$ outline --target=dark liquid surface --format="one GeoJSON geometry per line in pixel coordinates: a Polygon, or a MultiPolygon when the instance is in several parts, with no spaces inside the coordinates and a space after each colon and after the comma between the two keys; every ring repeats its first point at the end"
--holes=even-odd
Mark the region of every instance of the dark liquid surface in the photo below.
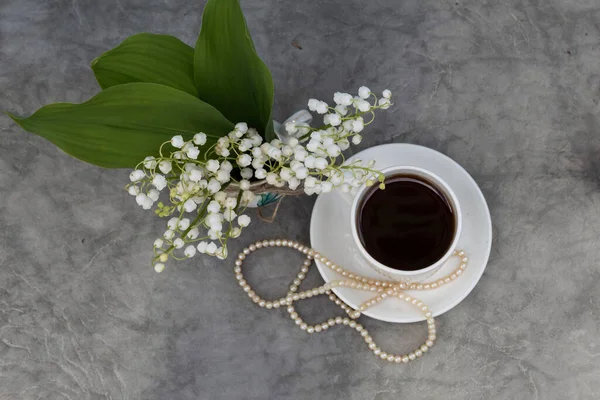
{"type": "Polygon", "coordinates": [[[360,238],[366,250],[374,259],[391,268],[410,271],[426,268],[440,259],[448,250],[453,239],[456,225],[454,212],[446,196],[433,185],[419,177],[407,175],[394,175],[385,180],[386,189],[382,190],[375,185],[366,192],[359,207],[357,226],[360,238]]]}

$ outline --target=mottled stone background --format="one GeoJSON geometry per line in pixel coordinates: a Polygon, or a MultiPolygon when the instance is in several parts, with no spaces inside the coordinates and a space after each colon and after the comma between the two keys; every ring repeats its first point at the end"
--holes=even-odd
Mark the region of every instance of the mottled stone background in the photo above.
{"type": "MultiPolygon", "coordinates": [[[[463,303],[439,319],[439,342],[425,358],[404,367],[377,361],[354,333],[338,327],[328,334],[308,337],[279,312],[268,312],[249,303],[233,279],[231,264],[202,258],[172,266],[159,276],[150,267],[150,246],[165,223],[139,208],[122,189],[129,171],[100,169],[71,159],[41,138],[24,133],[3,114],[0,120],[0,399],[335,399],[596,399],[600,397],[600,279],[598,234],[600,230],[600,147],[598,105],[600,82],[600,6],[597,0],[301,0],[242,0],[258,51],[272,70],[276,88],[275,117],[280,120],[303,106],[309,97],[329,98],[335,90],[353,90],[365,83],[375,90],[393,89],[396,106],[380,116],[361,148],[388,142],[418,143],[439,150],[461,163],[481,186],[492,211],[495,239],[489,265],[477,288],[463,303]]],[[[192,45],[199,29],[203,0],[0,0],[0,109],[26,115],[45,104],[58,101],[81,102],[99,91],[88,62],[130,35],[142,31],[174,34],[192,45]]],[[[307,241],[312,198],[286,199],[275,224],[255,223],[233,247],[233,253],[255,238],[278,236],[307,241]]],[[[249,281],[271,295],[281,294],[298,262],[290,263],[288,253],[272,251],[258,261],[249,281]]],[[[423,325],[393,325],[365,319],[364,323],[382,344],[403,351],[421,342],[423,325]]],[[[335,311],[322,297],[299,307],[313,321],[335,311]]]]}

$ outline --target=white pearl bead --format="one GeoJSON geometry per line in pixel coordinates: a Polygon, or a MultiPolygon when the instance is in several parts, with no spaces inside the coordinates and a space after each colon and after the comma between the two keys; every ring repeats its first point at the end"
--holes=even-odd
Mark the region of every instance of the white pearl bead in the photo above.
{"type": "Polygon", "coordinates": [[[379,355],[381,359],[386,359],[388,355],[386,352],[381,352],[379,355]]]}
{"type": "Polygon", "coordinates": [[[315,332],[321,332],[322,330],[321,325],[316,325],[314,328],[315,332]]]}
{"type": "Polygon", "coordinates": [[[414,360],[415,360],[416,357],[414,353],[410,352],[408,356],[411,361],[414,360]]]}
{"type": "Polygon", "coordinates": [[[408,356],[403,356],[402,358],[402,362],[404,363],[408,363],[410,360],[408,356]]]}
{"type": "Polygon", "coordinates": [[[414,353],[416,357],[421,357],[423,354],[424,353],[420,350],[416,350],[414,353]]]}
{"type": "Polygon", "coordinates": [[[353,321],[350,321],[348,325],[352,328],[354,328],[356,326],[356,322],[352,320],[353,321]]]}
{"type": "Polygon", "coordinates": [[[391,354],[387,356],[387,361],[392,362],[394,362],[394,355],[391,355],[391,354]]]}
{"type": "Polygon", "coordinates": [[[402,362],[402,358],[401,356],[397,356],[394,358],[394,362],[396,363],[400,363],[402,362]]]}
{"type": "Polygon", "coordinates": [[[267,302],[265,305],[267,309],[271,309],[273,306],[274,305],[270,302],[267,302]]]}
{"type": "Polygon", "coordinates": [[[342,322],[342,318],[340,317],[336,317],[335,319],[335,323],[337,324],[341,324],[342,322]]]}
{"type": "Polygon", "coordinates": [[[376,344],[374,348],[372,348],[374,354],[377,356],[381,353],[381,350],[380,349],[376,347],[376,344]]]}
{"type": "Polygon", "coordinates": [[[329,326],[334,326],[336,323],[334,319],[329,319],[327,323],[328,323],[329,326]]]}
{"type": "Polygon", "coordinates": [[[302,323],[300,326],[301,331],[302,330],[306,330],[308,326],[306,323],[302,323]]]}
{"type": "Polygon", "coordinates": [[[261,307],[264,307],[266,303],[264,300],[262,300],[259,302],[259,306],[261,307]]]}
{"type": "Polygon", "coordinates": [[[427,345],[425,345],[425,344],[421,346],[420,349],[423,353],[428,351],[428,349],[429,349],[427,345]]]}
{"type": "Polygon", "coordinates": [[[310,334],[314,333],[315,329],[311,326],[309,326],[310,327],[307,327],[306,331],[308,331],[306,332],[310,334]]]}

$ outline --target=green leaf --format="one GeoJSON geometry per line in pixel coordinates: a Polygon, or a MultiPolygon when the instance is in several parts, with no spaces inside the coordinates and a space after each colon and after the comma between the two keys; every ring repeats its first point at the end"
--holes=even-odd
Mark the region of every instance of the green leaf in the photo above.
{"type": "Polygon", "coordinates": [[[217,108],[227,118],[234,123],[245,122],[256,129],[269,140],[275,137],[271,120],[274,90],[271,74],[267,67],[257,55],[238,0],[209,0],[204,10],[202,21],[202,29],[196,44],[194,56],[194,75],[199,97],[217,108]]]}
{"type": "Polygon", "coordinates": [[[70,155],[88,163],[110,168],[133,168],[148,155],[157,156],[161,144],[179,133],[188,141],[196,132],[206,132],[208,139],[207,144],[200,149],[208,149],[219,138],[233,129],[233,124],[213,107],[199,99],[187,93],[162,85],[147,83],[130,83],[109,88],[83,104],[57,103],[43,107],[28,118],[21,118],[10,115],[22,128],[45,138],[70,155]]]}
{"type": "Polygon", "coordinates": [[[124,41],[120,45],[98,57],[92,62],[91,66],[100,85],[104,89],[117,85],[136,82],[156,83],[172,87],[197,96],[194,80],[193,64],[194,52],[193,48],[173,36],[145,33],[141,33],[130,37],[124,41]]]}

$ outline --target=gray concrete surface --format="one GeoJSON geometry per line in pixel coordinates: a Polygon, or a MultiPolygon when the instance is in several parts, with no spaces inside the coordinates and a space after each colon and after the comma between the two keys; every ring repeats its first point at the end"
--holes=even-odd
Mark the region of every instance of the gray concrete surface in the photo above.
{"type": "MultiPolygon", "coordinates": [[[[23,132],[2,114],[0,123],[0,399],[398,399],[596,399],[600,397],[600,277],[598,236],[600,229],[600,147],[598,107],[600,83],[600,6],[596,0],[376,0],[243,0],[243,6],[259,52],[271,68],[276,86],[275,117],[280,120],[303,106],[308,97],[329,98],[335,90],[352,90],[365,83],[376,90],[394,89],[396,107],[379,118],[361,147],[388,142],[418,143],[442,151],[461,163],[483,188],[493,215],[495,240],[489,267],[471,296],[439,320],[439,342],[424,359],[406,366],[388,365],[376,360],[354,333],[340,328],[312,338],[295,328],[282,312],[269,312],[252,305],[234,282],[230,264],[208,259],[182,263],[157,276],[149,266],[151,243],[164,225],[150,213],[143,212],[122,189],[129,171],[104,170],[73,160],[42,139],[23,132]]],[[[0,0],[0,109],[25,115],[52,101],[83,101],[98,91],[88,62],[132,34],[144,31],[170,33],[194,44],[204,2],[191,0],[0,0]]],[[[308,242],[309,217],[314,198],[286,199],[275,224],[255,223],[233,248],[235,252],[254,238],[280,236],[308,242]]],[[[296,266],[289,263],[289,254],[272,251],[258,261],[249,281],[269,295],[280,294],[296,266]]],[[[409,349],[422,340],[422,325],[398,326],[367,320],[363,321],[381,344],[409,349]]],[[[299,307],[311,321],[335,312],[323,298],[299,307]]]]}

